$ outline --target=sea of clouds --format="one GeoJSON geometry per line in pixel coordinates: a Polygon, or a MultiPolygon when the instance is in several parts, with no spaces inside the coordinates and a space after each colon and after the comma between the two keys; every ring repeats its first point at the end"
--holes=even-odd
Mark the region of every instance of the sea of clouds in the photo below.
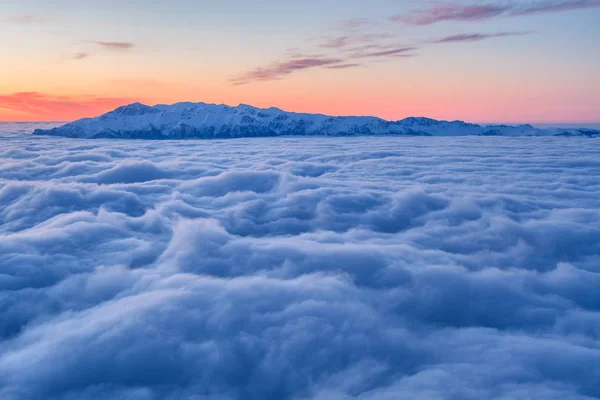
{"type": "Polygon", "coordinates": [[[0,137],[0,399],[128,399],[135,400],[184,399],[345,399],[557,399],[592,399],[600,396],[600,140],[573,138],[394,138],[390,137],[245,139],[216,141],[98,141],[28,136],[31,126],[2,125],[0,137]]]}

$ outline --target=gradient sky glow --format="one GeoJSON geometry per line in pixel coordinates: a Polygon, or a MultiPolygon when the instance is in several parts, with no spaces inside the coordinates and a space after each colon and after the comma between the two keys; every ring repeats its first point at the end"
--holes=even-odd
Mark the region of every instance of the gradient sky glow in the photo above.
{"type": "Polygon", "coordinates": [[[151,104],[190,101],[279,107],[290,111],[319,112],[336,115],[376,115],[390,120],[422,115],[440,119],[461,119],[475,122],[600,123],[600,0],[473,1],[351,0],[259,1],[145,0],[86,2],[75,0],[3,0],[0,4],[0,121],[68,120],[97,115],[125,103],[140,101],[151,104]]]}

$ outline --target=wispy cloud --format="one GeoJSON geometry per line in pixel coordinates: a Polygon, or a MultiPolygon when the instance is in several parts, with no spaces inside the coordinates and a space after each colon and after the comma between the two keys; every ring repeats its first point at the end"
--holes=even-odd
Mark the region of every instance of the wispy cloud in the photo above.
{"type": "Polygon", "coordinates": [[[494,38],[506,37],[515,36],[521,36],[531,34],[534,32],[500,32],[498,33],[489,34],[483,33],[478,33],[460,34],[448,36],[442,38],[434,41],[431,43],[451,43],[472,42],[481,41],[494,38]]]}
{"type": "Polygon", "coordinates": [[[319,46],[323,48],[339,49],[351,46],[357,46],[361,44],[377,42],[394,37],[393,35],[386,33],[370,33],[360,34],[352,33],[354,34],[332,37],[325,37],[315,38],[320,42],[319,46]]]}
{"type": "Polygon", "coordinates": [[[429,25],[443,21],[460,21],[469,22],[485,20],[497,17],[508,17],[552,13],[581,9],[600,7],[600,0],[546,0],[523,3],[524,2],[491,2],[476,4],[442,3],[426,9],[413,11],[407,14],[397,15],[393,16],[391,20],[403,22],[415,25],[429,25]]]}
{"type": "Polygon", "coordinates": [[[71,58],[74,60],[79,60],[87,58],[91,55],[90,54],[85,52],[81,52],[73,54],[71,58]]]}
{"type": "Polygon", "coordinates": [[[400,47],[396,48],[392,48],[376,51],[357,53],[354,56],[354,58],[365,58],[382,57],[393,56],[404,55],[418,49],[417,47],[400,47]]]}
{"type": "Polygon", "coordinates": [[[449,4],[440,4],[429,9],[410,12],[409,14],[397,15],[393,16],[391,20],[404,22],[416,25],[427,25],[446,20],[467,21],[476,21],[490,18],[501,15],[507,11],[507,6],[485,5],[471,5],[449,4]]]}
{"type": "Polygon", "coordinates": [[[135,44],[128,42],[123,42],[101,41],[96,41],[95,43],[100,46],[106,49],[117,50],[127,50],[131,49],[135,47],[135,44]]]}
{"type": "Polygon", "coordinates": [[[80,60],[91,57],[93,55],[97,52],[102,50],[109,51],[128,51],[134,49],[136,44],[128,42],[108,41],[87,41],[83,43],[93,44],[100,47],[100,50],[96,47],[92,49],[88,47],[86,50],[80,51],[72,55],[71,58],[73,60],[80,60]]]}
{"type": "Polygon", "coordinates": [[[136,99],[128,98],[109,98],[93,96],[59,96],[36,92],[22,92],[0,95],[0,110],[8,111],[11,115],[15,115],[17,119],[26,120],[55,120],[60,121],[76,119],[85,116],[94,116],[113,109],[121,105],[132,103],[136,99]]]}
{"type": "Polygon", "coordinates": [[[561,1],[545,1],[537,2],[519,7],[515,7],[510,13],[510,15],[524,15],[544,13],[550,13],[568,11],[580,9],[593,8],[600,7],[600,0],[563,0],[561,1]]]}
{"type": "Polygon", "coordinates": [[[246,84],[255,81],[268,81],[280,79],[282,77],[300,70],[304,70],[321,67],[325,67],[344,63],[344,60],[339,58],[332,58],[317,56],[318,57],[298,58],[294,58],[271,64],[270,66],[263,68],[258,68],[247,72],[238,77],[232,79],[232,83],[239,85],[246,84]]]}
{"type": "Polygon", "coordinates": [[[309,56],[303,56],[300,54],[293,54],[283,61],[276,62],[266,67],[253,69],[231,80],[235,85],[242,85],[257,81],[266,81],[277,80],[298,71],[324,67],[330,69],[347,69],[357,67],[370,62],[363,59],[387,58],[392,59],[398,57],[410,57],[414,56],[413,51],[419,48],[412,46],[395,47],[393,46],[384,46],[376,44],[371,44],[343,50],[341,54],[328,56],[323,55],[309,56]]]}
{"type": "Polygon", "coordinates": [[[340,27],[343,29],[349,30],[353,30],[364,27],[369,25],[373,25],[375,22],[367,18],[356,18],[348,20],[340,22],[340,27]]]}
{"type": "Polygon", "coordinates": [[[348,46],[351,42],[351,38],[348,36],[341,36],[337,37],[329,38],[324,38],[323,42],[320,45],[320,47],[327,48],[340,48],[348,46]]]}
{"type": "MultiPolygon", "coordinates": [[[[339,35],[321,36],[311,40],[311,46],[325,52],[316,56],[310,56],[298,49],[283,56],[283,60],[250,70],[230,80],[237,85],[244,85],[252,82],[278,80],[296,72],[319,68],[341,70],[402,58],[415,57],[420,47],[435,44],[476,42],[495,38],[526,35],[533,32],[464,33],[452,35],[433,40],[413,40],[402,43],[398,36],[391,33],[378,31],[384,25],[365,18],[352,19],[339,24],[339,35]]],[[[518,15],[557,11],[596,6],[600,0],[538,1],[527,5],[497,1],[498,3],[471,5],[452,3],[440,3],[429,9],[414,12],[392,18],[398,21],[402,20],[412,24],[426,25],[445,20],[462,20],[466,21],[483,20],[499,16],[518,15]]]]}
{"type": "Polygon", "coordinates": [[[346,64],[343,64],[327,66],[326,68],[331,69],[346,69],[358,67],[362,65],[363,64],[357,63],[350,63],[346,64]]]}
{"type": "Polygon", "coordinates": [[[7,18],[7,21],[12,23],[21,24],[30,24],[38,22],[40,22],[40,18],[36,15],[32,14],[23,14],[19,15],[14,15],[7,18]]]}

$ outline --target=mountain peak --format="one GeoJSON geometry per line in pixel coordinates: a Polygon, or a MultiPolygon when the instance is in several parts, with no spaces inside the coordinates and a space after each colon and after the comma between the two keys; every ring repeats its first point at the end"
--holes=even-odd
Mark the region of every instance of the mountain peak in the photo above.
{"type": "Polygon", "coordinates": [[[172,105],[158,105],[153,107],[137,102],[119,108],[100,117],[76,121],[51,130],[37,130],[34,134],[90,138],[167,139],[215,139],[249,137],[290,136],[362,136],[366,135],[427,136],[527,136],[561,134],[565,136],[600,136],[600,131],[587,132],[583,133],[576,130],[565,130],[557,131],[537,129],[527,125],[519,126],[482,126],[461,121],[440,121],[424,117],[412,117],[397,121],[387,121],[376,117],[360,116],[331,116],[320,114],[293,113],[274,108],[261,109],[244,103],[236,107],[223,105],[200,103],[179,103],[172,105]]]}
{"type": "Polygon", "coordinates": [[[153,107],[144,104],[139,102],[135,102],[130,104],[119,107],[110,113],[111,114],[130,116],[148,114],[148,113],[157,112],[153,107]]]}

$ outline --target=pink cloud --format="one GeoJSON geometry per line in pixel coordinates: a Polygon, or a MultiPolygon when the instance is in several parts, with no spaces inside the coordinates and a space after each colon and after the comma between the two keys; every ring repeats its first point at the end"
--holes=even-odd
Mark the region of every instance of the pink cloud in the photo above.
{"type": "Polygon", "coordinates": [[[294,58],[279,62],[274,63],[267,67],[254,69],[232,80],[235,84],[240,85],[249,83],[255,81],[267,81],[280,79],[282,77],[288,75],[297,71],[310,69],[320,67],[330,66],[343,63],[344,59],[321,57],[309,57],[305,58],[294,58]]]}
{"type": "Polygon", "coordinates": [[[366,58],[383,57],[403,55],[408,55],[406,54],[418,49],[415,47],[408,47],[390,48],[386,48],[376,47],[381,49],[380,50],[374,51],[361,52],[354,54],[354,58],[366,58]]]}
{"type": "Polygon", "coordinates": [[[545,1],[529,2],[525,4],[514,2],[502,2],[482,4],[469,4],[447,3],[437,5],[428,9],[414,11],[404,15],[397,15],[392,17],[392,20],[404,22],[415,25],[428,25],[443,21],[476,21],[487,20],[496,17],[506,17],[553,13],[580,9],[600,7],[600,0],[543,0],[545,1]]]}
{"type": "Polygon", "coordinates": [[[89,53],[81,52],[77,53],[75,53],[72,57],[72,59],[77,60],[79,60],[84,59],[89,57],[90,55],[89,53]]]}
{"type": "Polygon", "coordinates": [[[328,66],[325,68],[334,69],[346,69],[353,68],[361,66],[361,64],[357,63],[346,63],[348,64],[343,64],[328,66]]]}
{"type": "Polygon", "coordinates": [[[479,5],[442,4],[426,10],[418,11],[413,12],[407,15],[400,15],[392,17],[393,20],[405,22],[416,25],[429,25],[438,22],[447,20],[466,21],[474,21],[486,19],[501,15],[509,9],[505,6],[479,5]]]}
{"type": "Polygon", "coordinates": [[[115,50],[127,50],[131,49],[135,47],[135,44],[127,42],[115,42],[99,41],[95,42],[95,43],[103,47],[103,48],[115,50]]]}
{"type": "Polygon", "coordinates": [[[121,105],[132,103],[135,99],[127,98],[109,98],[90,96],[59,96],[35,92],[23,92],[4,95],[0,95],[0,119],[4,120],[39,121],[67,121],[77,119],[84,117],[93,117],[111,110],[121,105]]]}
{"type": "Polygon", "coordinates": [[[496,38],[504,37],[517,36],[521,36],[530,34],[533,32],[498,32],[500,33],[486,34],[480,33],[460,34],[448,36],[442,38],[434,41],[433,43],[452,43],[473,42],[496,38]]]}

